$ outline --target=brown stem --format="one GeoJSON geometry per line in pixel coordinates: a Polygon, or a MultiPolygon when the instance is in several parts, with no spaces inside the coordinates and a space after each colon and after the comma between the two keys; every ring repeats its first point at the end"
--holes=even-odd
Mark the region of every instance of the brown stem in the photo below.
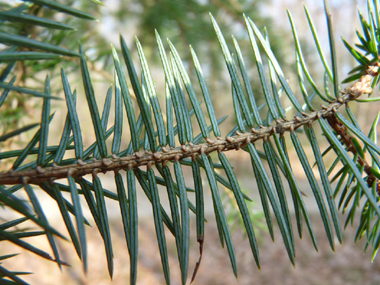
{"type": "MultiPolygon", "coordinates": [[[[375,63],[373,66],[369,66],[362,77],[357,81],[350,87],[345,89],[345,93],[351,97],[349,101],[354,100],[360,96],[364,93],[372,93],[371,83],[373,78],[378,74],[379,63],[375,63]]],[[[347,129],[345,125],[337,119],[334,113],[327,117],[327,121],[332,128],[340,135],[341,140],[346,146],[348,151],[349,151],[355,155],[357,154],[357,150],[352,142],[353,137],[349,134],[347,129]]],[[[377,192],[380,196],[380,183],[371,171],[372,167],[365,159],[358,155],[357,162],[363,167],[364,171],[367,175],[367,183],[370,188],[376,180],[377,188],[377,192]]]]}
{"type": "MultiPolygon", "coordinates": [[[[114,171],[134,167],[149,166],[160,163],[164,164],[170,161],[194,157],[204,153],[208,154],[215,151],[219,152],[239,149],[248,143],[253,143],[257,141],[271,136],[275,133],[284,133],[298,128],[304,125],[308,125],[320,118],[326,118],[334,129],[341,131],[343,130],[340,122],[334,119],[334,114],[338,108],[350,101],[354,100],[363,94],[373,92],[370,87],[372,79],[377,75],[378,64],[370,66],[362,77],[350,87],[345,89],[340,98],[327,106],[323,106],[321,110],[316,111],[309,114],[304,113],[302,117],[295,117],[295,119],[290,121],[278,121],[275,126],[264,127],[257,129],[252,129],[252,132],[246,133],[236,132],[236,135],[232,137],[220,138],[215,141],[208,139],[206,143],[195,145],[191,144],[187,145],[183,145],[179,148],[169,149],[165,147],[159,152],[153,153],[146,151],[144,153],[138,152],[134,154],[123,157],[118,157],[114,155],[110,158],[104,158],[100,160],[94,159],[88,163],[81,160],[74,164],[62,166],[55,165],[47,167],[38,167],[35,169],[16,171],[11,170],[7,172],[0,173],[0,184],[9,185],[19,184],[25,182],[32,184],[39,184],[45,181],[53,182],[56,179],[65,178],[69,176],[76,177],[81,177],[87,174],[91,174],[94,169],[98,169],[102,172],[114,171]]],[[[350,150],[355,149],[350,146],[349,138],[343,133],[344,142],[350,150]]],[[[369,165],[363,162],[363,166],[368,170],[369,165]]]]}
{"type": "MultiPolygon", "coordinates": [[[[357,151],[352,141],[353,136],[349,135],[348,131],[346,127],[343,123],[339,121],[335,115],[336,114],[332,114],[331,116],[326,119],[329,124],[340,136],[341,141],[346,145],[348,151],[355,155],[357,154],[357,151]]],[[[357,161],[363,168],[365,173],[367,174],[367,183],[370,188],[371,188],[374,182],[376,181],[377,187],[377,192],[379,196],[380,194],[380,180],[379,182],[371,171],[372,167],[365,159],[360,156],[358,156],[357,161]]]]}

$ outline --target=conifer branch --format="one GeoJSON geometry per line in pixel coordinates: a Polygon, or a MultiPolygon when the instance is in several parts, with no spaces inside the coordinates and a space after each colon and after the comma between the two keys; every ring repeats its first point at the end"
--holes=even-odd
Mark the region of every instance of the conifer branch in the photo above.
{"type": "MultiPolygon", "coordinates": [[[[71,177],[80,177],[95,172],[103,172],[116,171],[122,169],[129,169],[144,166],[150,167],[155,164],[165,164],[169,161],[178,161],[189,157],[193,159],[204,153],[207,155],[215,151],[219,152],[224,152],[232,150],[238,150],[250,143],[254,143],[259,140],[266,139],[275,133],[283,134],[289,131],[291,132],[302,126],[311,124],[320,118],[326,118],[333,129],[343,136],[343,141],[351,152],[354,148],[350,145],[350,139],[341,133],[342,129],[336,118],[334,121],[334,113],[343,105],[355,100],[362,95],[372,93],[371,83],[374,77],[378,74],[379,64],[377,63],[369,66],[360,79],[356,81],[353,85],[345,89],[341,96],[335,101],[326,106],[321,105],[322,109],[308,114],[303,112],[301,117],[295,116],[293,120],[288,121],[282,120],[277,120],[276,125],[267,127],[261,127],[257,129],[252,128],[250,132],[241,133],[237,131],[233,137],[219,138],[215,141],[207,139],[205,143],[195,145],[191,143],[175,148],[162,147],[160,151],[153,153],[149,151],[139,152],[123,157],[118,157],[114,154],[109,158],[103,158],[100,160],[93,159],[85,162],[80,160],[75,164],[61,166],[55,165],[44,167],[39,166],[35,169],[16,171],[11,170],[7,172],[0,173],[0,184],[9,185],[14,185],[26,182],[30,184],[39,184],[46,181],[52,182],[57,179],[67,178],[69,172],[71,177]]],[[[376,179],[370,171],[369,164],[359,159],[359,163],[364,167],[367,174],[372,178],[369,182],[376,179]]]]}

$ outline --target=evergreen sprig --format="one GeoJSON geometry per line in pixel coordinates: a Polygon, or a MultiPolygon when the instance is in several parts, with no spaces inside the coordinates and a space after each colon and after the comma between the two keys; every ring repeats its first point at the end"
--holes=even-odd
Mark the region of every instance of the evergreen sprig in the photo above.
{"type": "MultiPolygon", "coordinates": [[[[136,284],[138,252],[138,217],[136,179],[152,205],[155,228],[166,283],[170,285],[170,271],[165,233],[165,226],[175,238],[182,284],[187,282],[189,263],[190,212],[195,213],[200,255],[192,276],[192,282],[201,264],[204,240],[204,212],[203,187],[200,176],[204,173],[210,187],[221,244],[226,245],[234,274],[237,275],[237,264],[229,226],[219,190],[219,184],[232,191],[245,228],[256,264],[260,269],[260,257],[254,229],[246,203],[249,198],[240,189],[238,177],[224,152],[232,150],[246,151],[250,156],[268,229],[273,240],[273,218],[277,221],[290,262],[295,263],[295,240],[288,202],[292,198],[298,234],[302,238],[303,219],[315,247],[318,248],[310,218],[292,169],[287,145],[293,145],[316,200],[330,246],[334,250],[334,233],[342,243],[342,234],[334,198],[341,194],[338,207],[348,212],[346,224],[354,220],[356,213],[361,212],[356,239],[365,237],[367,241],[366,249],[372,245],[374,259],[380,244],[380,209],[378,204],[380,192],[380,147],[376,144],[378,116],[375,120],[368,135],[364,134],[349,106],[353,101],[375,102],[377,98],[363,98],[366,93],[369,97],[379,80],[379,50],[380,32],[379,0],[369,1],[367,21],[359,11],[363,33],[357,33],[360,41],[356,49],[344,40],[346,47],[359,64],[344,82],[357,81],[342,91],[337,76],[337,61],[330,13],[325,0],[325,7],[331,58],[331,68],[323,53],[317,33],[309,12],[305,6],[305,12],[325,73],[323,77],[324,86],[320,86],[309,72],[292,16],[288,13],[294,39],[298,78],[302,97],[290,86],[280,65],[271,48],[269,36],[266,32],[262,33],[249,17],[244,17],[265,101],[264,105],[258,107],[238,41],[233,37],[234,51],[230,51],[220,28],[210,13],[211,20],[231,81],[233,108],[237,125],[223,138],[218,125],[226,118],[217,119],[201,66],[194,48],[190,49],[198,81],[193,83],[175,47],[169,40],[167,51],[157,31],[156,38],[166,83],[166,115],[160,105],[142,45],[136,37],[136,43],[142,70],[141,80],[139,79],[127,45],[121,36],[121,56],[112,48],[115,71],[115,120],[111,128],[107,129],[112,97],[112,87],[108,90],[102,114],[99,109],[83,47],[75,52],[51,43],[46,43],[17,32],[10,33],[7,24],[25,24],[60,30],[73,30],[71,26],[31,14],[34,8],[41,7],[87,20],[96,19],[89,14],[51,0],[33,0],[0,12],[0,42],[8,47],[0,51],[0,87],[4,90],[0,97],[0,108],[11,92],[21,92],[43,99],[40,123],[27,126],[0,136],[0,142],[4,142],[35,127],[39,128],[28,144],[20,151],[0,151],[0,160],[13,159],[15,164],[7,171],[0,172],[0,203],[24,217],[0,223],[0,240],[13,243],[61,266],[67,264],[61,260],[55,238],[66,238],[49,224],[49,216],[40,205],[35,189],[41,189],[57,202],[71,240],[86,272],[88,266],[86,228],[89,223],[84,216],[80,196],[84,197],[104,243],[109,274],[113,274],[113,249],[105,199],[113,199],[119,202],[130,261],[130,284],[136,284]],[[56,59],[58,57],[78,57],[85,94],[73,92],[64,70],[61,70],[62,88],[68,110],[59,145],[49,145],[48,134],[53,115],[50,110],[52,99],[50,78],[46,77],[43,92],[15,85],[15,79],[6,79],[18,73],[14,68],[16,61],[56,59]],[[85,95],[97,141],[85,149],[76,103],[77,97],[85,95]],[[46,234],[54,257],[26,242],[22,238],[46,234]],[[98,173],[115,172],[116,193],[103,188],[98,173]],[[166,186],[170,204],[170,214],[162,207],[157,185],[166,186]],[[41,231],[14,231],[13,227],[21,225],[28,220],[40,227],[41,231]],[[187,188],[182,166],[191,166],[195,189],[187,188]],[[121,149],[122,132],[127,127],[132,141],[127,148],[121,149]],[[298,133],[306,134],[313,152],[308,156],[298,133]],[[313,155],[322,183],[318,184],[309,157],[313,155]],[[319,126],[329,146],[323,151],[320,146],[325,144],[316,135],[319,126]],[[335,161],[328,167],[323,157],[335,151],[335,161]],[[286,113],[280,93],[285,95],[292,108],[286,113]],[[29,201],[20,200],[16,194],[24,188],[29,201]],[[123,107],[127,113],[129,126],[123,126],[123,107]],[[208,114],[203,113],[199,99],[203,96],[208,114]],[[189,191],[195,192],[195,206],[188,200],[189,191]],[[284,183],[289,183],[291,198],[284,193],[284,183]],[[136,120],[131,89],[138,104],[136,120]],[[65,151],[74,149],[74,157],[64,157],[65,151]],[[113,135],[112,150],[108,149],[106,141],[113,135]],[[197,123],[201,133],[196,137],[193,133],[197,123]],[[71,200],[64,198],[61,192],[70,192],[71,200]],[[67,179],[67,186],[55,181],[62,178],[67,179]],[[121,177],[124,171],[128,178],[125,186],[121,177]],[[86,174],[92,174],[92,181],[87,181],[86,174]],[[330,184],[338,180],[335,191],[330,184]],[[129,74],[124,74],[122,59],[129,74]],[[196,94],[196,83],[200,88],[201,94],[196,94]],[[262,143],[263,151],[258,150],[257,143],[262,143]],[[264,115],[260,112],[265,106],[268,111],[264,115]],[[212,125],[206,125],[207,114],[212,125]],[[174,164],[174,172],[169,168],[168,164],[174,164]],[[334,97],[329,91],[331,85],[334,91],[334,97]],[[269,165],[269,172],[264,165],[265,160],[269,165]],[[314,107],[322,101],[321,109],[314,107]],[[187,95],[192,109],[187,106],[187,95]],[[218,167],[224,174],[215,171],[218,167]],[[75,228],[71,216],[75,217],[75,228]]],[[[0,266],[1,281],[26,284],[19,276],[22,272],[12,272],[0,266]]],[[[3,260],[14,256],[0,256],[3,260]]]]}

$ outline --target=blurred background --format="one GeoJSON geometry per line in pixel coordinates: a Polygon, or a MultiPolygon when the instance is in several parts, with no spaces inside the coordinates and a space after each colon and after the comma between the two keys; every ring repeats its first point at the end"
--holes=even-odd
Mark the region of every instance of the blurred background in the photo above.
{"type": "MultiPolygon", "coordinates": [[[[240,44],[258,105],[265,102],[259,82],[256,67],[242,14],[249,16],[261,30],[267,28],[271,45],[290,84],[298,91],[294,44],[286,11],[287,7],[294,18],[308,67],[317,83],[323,86],[323,75],[320,71],[322,67],[308,26],[302,3],[296,0],[160,0],[103,0],[104,6],[95,5],[88,0],[74,1],[74,6],[95,16],[100,22],[91,22],[70,18],[57,18],[77,28],[68,36],[59,36],[55,30],[37,36],[47,41],[53,38],[63,46],[77,50],[79,38],[87,56],[99,107],[102,110],[107,89],[113,84],[114,72],[110,43],[119,48],[119,36],[122,35],[131,51],[137,70],[139,65],[135,41],[136,35],[142,45],[147,58],[160,102],[165,102],[164,75],[157,48],[154,30],[158,31],[168,52],[168,47],[164,39],[169,38],[178,50],[193,82],[197,82],[189,48],[190,43],[198,55],[218,118],[228,115],[227,121],[220,126],[223,137],[235,126],[232,104],[230,79],[208,13],[211,12],[216,19],[232,51],[232,33],[240,44]]],[[[292,166],[305,195],[304,199],[310,212],[319,247],[319,254],[315,251],[306,231],[303,240],[296,239],[297,262],[295,270],[288,260],[279,230],[275,229],[276,243],[272,243],[261,211],[260,200],[252,172],[248,155],[241,151],[227,154],[238,176],[242,188],[253,200],[249,205],[258,237],[262,268],[260,272],[256,267],[230,192],[220,189],[233,234],[233,239],[237,257],[239,279],[234,279],[227,252],[221,248],[213,214],[211,195],[205,190],[207,219],[203,260],[194,284],[380,284],[380,264],[378,260],[370,262],[371,254],[363,254],[364,243],[353,244],[355,227],[344,232],[344,246],[336,244],[336,254],[330,249],[312,193],[297,159],[293,159],[292,166]]],[[[81,265],[71,245],[61,241],[59,243],[63,259],[72,265],[61,273],[57,267],[25,252],[13,259],[18,263],[7,265],[9,269],[28,270],[35,273],[24,278],[32,284],[111,284],[107,271],[102,239],[95,228],[87,228],[89,243],[89,270],[87,276],[83,274],[81,265]]],[[[60,68],[64,68],[69,77],[71,86],[78,89],[78,105],[85,146],[89,146],[95,138],[91,125],[77,62],[60,60],[46,62],[45,66],[38,66],[29,61],[18,65],[19,75],[16,82],[21,86],[41,88],[47,68],[52,79],[52,93],[61,97],[60,68]]],[[[153,223],[150,203],[139,190],[139,263],[138,284],[164,284],[164,280],[153,223]]],[[[359,26],[357,7],[366,12],[366,0],[330,0],[330,5],[336,38],[340,81],[356,65],[339,38],[344,37],[351,44],[357,41],[355,31],[359,26]]],[[[41,100],[28,98],[14,93],[1,109],[1,133],[6,133],[25,124],[38,121],[40,116],[41,100]]],[[[113,284],[128,284],[129,260],[117,201],[108,201],[107,208],[110,217],[115,258],[115,271],[113,284]]],[[[320,37],[325,53],[329,54],[328,39],[323,1],[307,0],[305,4],[310,12],[320,37]]],[[[48,144],[58,144],[67,110],[62,102],[53,102],[53,109],[57,109],[48,144]]],[[[373,120],[379,109],[376,104],[366,105],[357,104],[353,107],[364,130],[373,120]]],[[[172,284],[180,284],[180,275],[174,239],[167,231],[168,250],[170,257],[172,284]]],[[[64,233],[65,229],[55,204],[41,193],[44,208],[64,233]]],[[[198,259],[198,247],[195,234],[195,219],[193,219],[190,248],[189,276],[198,259]]],[[[16,149],[25,144],[33,134],[0,147],[16,149]]],[[[113,176],[100,175],[105,188],[115,192],[113,176]]],[[[45,240],[29,238],[36,244],[50,251],[45,240]]],[[[165,190],[161,188],[160,196],[165,208],[169,210],[165,190]]],[[[11,247],[0,249],[0,255],[16,251],[11,247]]],[[[127,147],[130,135],[125,131],[123,147],[127,147]]],[[[184,167],[183,171],[191,178],[191,170],[184,167]]],[[[193,188],[192,179],[187,179],[186,185],[193,188]]],[[[113,125],[113,115],[111,111],[109,125],[113,125]]],[[[50,13],[48,9],[42,9],[39,13],[50,13]]],[[[310,147],[305,145],[305,151],[311,151],[310,147]]],[[[194,135],[200,133],[195,127],[194,135]]],[[[290,156],[296,156],[290,149],[290,156]]],[[[200,94],[196,83],[196,93],[200,94]]],[[[6,6],[7,0],[0,5],[6,6]]],[[[5,163],[0,168],[6,169],[5,163]]]]}

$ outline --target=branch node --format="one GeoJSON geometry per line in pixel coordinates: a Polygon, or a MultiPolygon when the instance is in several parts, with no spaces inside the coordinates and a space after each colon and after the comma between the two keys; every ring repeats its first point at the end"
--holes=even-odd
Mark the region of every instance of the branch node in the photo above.
{"type": "Polygon", "coordinates": [[[206,138],[206,142],[209,144],[214,144],[214,141],[209,138],[206,138]]]}
{"type": "Polygon", "coordinates": [[[104,158],[102,158],[102,164],[107,167],[111,165],[112,165],[112,161],[108,159],[104,158]]]}
{"type": "Polygon", "coordinates": [[[99,172],[101,172],[101,169],[99,168],[94,168],[92,172],[93,177],[96,177],[99,172]]]}
{"type": "Polygon", "coordinates": [[[24,177],[22,177],[22,182],[24,186],[28,184],[31,179],[30,177],[26,176],[24,177]]]}
{"type": "Polygon", "coordinates": [[[230,137],[226,137],[226,141],[229,143],[233,143],[234,142],[234,138],[230,137]]]}
{"type": "Polygon", "coordinates": [[[67,176],[73,176],[77,171],[75,168],[71,167],[70,167],[67,172],[67,176]]]}
{"type": "Polygon", "coordinates": [[[177,154],[174,158],[174,161],[177,162],[181,159],[181,155],[177,154]]]}
{"type": "Polygon", "coordinates": [[[366,87],[368,88],[363,89],[363,93],[367,94],[371,94],[373,91],[374,90],[370,87],[366,87]]]}
{"type": "Polygon", "coordinates": [[[153,152],[153,157],[155,160],[159,160],[162,156],[163,155],[157,152],[155,152],[154,154],[153,152]]]}
{"type": "Polygon", "coordinates": [[[184,153],[189,151],[189,147],[188,147],[185,145],[181,145],[181,149],[184,153]]]}
{"type": "MultiPolygon", "coordinates": [[[[247,136],[244,142],[245,143],[242,143],[240,147],[245,147],[247,144],[248,146],[248,144],[250,141],[250,136],[247,136]]],[[[265,137],[264,138],[265,140],[265,137]]]]}
{"type": "Polygon", "coordinates": [[[38,166],[37,165],[36,170],[39,174],[42,174],[46,172],[46,170],[40,166],[38,166]]]}
{"type": "Polygon", "coordinates": [[[150,170],[152,166],[154,163],[155,162],[151,161],[147,164],[147,170],[150,170]]]}

